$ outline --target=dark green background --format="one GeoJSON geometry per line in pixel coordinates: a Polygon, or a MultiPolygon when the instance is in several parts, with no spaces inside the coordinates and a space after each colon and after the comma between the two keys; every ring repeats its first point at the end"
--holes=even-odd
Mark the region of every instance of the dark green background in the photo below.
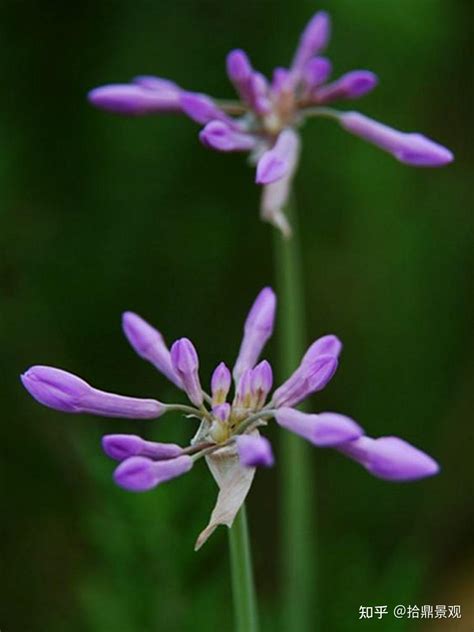
{"type": "MultiPolygon", "coordinates": [[[[400,129],[421,131],[452,148],[457,162],[442,170],[414,170],[341,131],[329,121],[311,121],[304,130],[304,150],[296,184],[303,234],[308,319],[311,338],[333,331],[345,342],[344,354],[336,380],[314,401],[314,410],[339,410],[359,420],[370,434],[399,434],[433,454],[444,467],[440,477],[406,486],[383,483],[333,452],[314,450],[314,475],[318,522],[321,632],[344,632],[359,625],[388,632],[409,629],[405,621],[358,622],[359,604],[462,603],[465,614],[460,627],[441,621],[438,630],[470,630],[474,579],[472,410],[474,397],[472,265],[472,50],[468,49],[474,4],[452,0],[327,0],[323,7],[304,0],[264,2],[100,2],[3,2],[1,8],[0,297],[2,404],[0,629],[4,632],[232,630],[226,532],[221,528],[199,554],[193,552],[194,539],[207,520],[216,489],[205,467],[150,494],[134,496],[114,487],[111,481],[112,465],[100,452],[99,439],[104,432],[139,432],[151,437],[186,442],[193,422],[170,416],[154,424],[72,417],[40,407],[21,389],[17,375],[32,363],[45,363],[69,369],[103,388],[170,401],[174,389],[131,351],[120,330],[120,312],[132,308],[157,325],[170,341],[187,334],[199,348],[204,382],[220,359],[232,364],[238,347],[244,314],[260,287],[273,282],[271,228],[258,220],[258,191],[243,157],[209,153],[198,144],[196,125],[178,117],[122,119],[89,108],[84,94],[94,86],[149,73],[171,78],[185,87],[225,97],[233,96],[223,68],[228,49],[241,45],[264,72],[288,62],[302,26],[317,8],[328,8],[334,17],[334,37],[329,49],[337,73],[365,66],[381,76],[380,87],[355,107],[400,129]]],[[[248,503],[264,631],[279,630],[278,488],[282,470],[259,471],[248,503]]],[[[275,443],[286,440],[283,432],[270,431],[275,443]]],[[[274,341],[265,355],[276,358],[274,341]]]]}

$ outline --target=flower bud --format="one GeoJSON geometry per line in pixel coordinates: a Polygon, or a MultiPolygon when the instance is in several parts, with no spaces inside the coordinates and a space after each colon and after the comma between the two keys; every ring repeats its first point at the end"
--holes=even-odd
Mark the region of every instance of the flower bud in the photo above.
{"type": "Polygon", "coordinates": [[[222,120],[227,121],[232,125],[233,121],[221,110],[211,98],[203,94],[188,92],[182,92],[180,98],[180,105],[183,112],[191,119],[200,124],[206,124],[213,120],[222,120]]]}
{"type": "Polygon", "coordinates": [[[219,151],[228,152],[251,151],[255,146],[256,142],[253,136],[236,130],[227,123],[222,121],[214,120],[208,123],[200,132],[199,137],[202,143],[207,147],[219,151]]]}
{"type": "Polygon", "coordinates": [[[150,362],[162,373],[179,388],[183,388],[181,380],[172,368],[170,354],[168,349],[160,332],[135,313],[128,311],[123,314],[122,321],[123,330],[129,342],[138,355],[150,362]]]}
{"type": "Polygon", "coordinates": [[[214,415],[219,421],[224,423],[228,421],[231,411],[231,407],[229,403],[224,403],[212,407],[212,411],[214,415]]]}
{"type": "Polygon", "coordinates": [[[400,438],[391,436],[387,437],[372,438],[365,436],[338,447],[339,451],[361,464],[365,469],[378,478],[394,481],[412,481],[437,474],[440,468],[436,461],[428,455],[400,438]]]}
{"type": "Polygon", "coordinates": [[[258,408],[262,407],[272,387],[273,381],[273,375],[271,365],[265,360],[257,365],[252,371],[251,380],[251,388],[254,401],[255,400],[257,409],[258,408]]]}
{"type": "Polygon", "coordinates": [[[269,184],[281,179],[287,174],[294,162],[295,156],[299,151],[299,140],[296,132],[290,129],[285,129],[280,134],[274,146],[263,154],[257,164],[256,179],[256,184],[269,184]]]}
{"type": "Polygon", "coordinates": [[[355,421],[341,414],[333,413],[307,414],[291,408],[284,407],[277,410],[274,415],[278,424],[290,431],[299,435],[319,447],[330,447],[339,445],[357,438],[363,434],[363,430],[355,421]]]}
{"type": "Polygon", "coordinates": [[[193,461],[191,457],[184,455],[176,458],[163,461],[156,462],[144,457],[136,456],[127,459],[120,464],[116,469],[114,473],[114,479],[117,485],[133,492],[142,492],[150,490],[154,488],[159,484],[182,475],[190,470],[193,465],[193,461]]]}
{"type": "Polygon", "coordinates": [[[254,366],[264,346],[270,337],[273,331],[276,306],[276,296],[271,288],[266,287],[259,294],[254,302],[245,322],[244,329],[244,335],[236,362],[233,371],[234,378],[237,383],[245,370],[254,366]]]}
{"type": "Polygon", "coordinates": [[[332,83],[317,88],[313,95],[314,102],[320,104],[327,104],[337,100],[343,100],[356,99],[366,94],[375,88],[378,83],[378,78],[374,73],[364,70],[355,70],[345,74],[337,80],[332,83]]]}
{"type": "Polygon", "coordinates": [[[330,37],[331,26],[329,14],[324,11],[318,11],[308,23],[301,36],[291,67],[294,73],[300,73],[309,59],[320,52],[326,47],[330,37]]]}
{"type": "Polygon", "coordinates": [[[231,375],[230,371],[223,361],[214,370],[211,380],[211,385],[212,401],[213,405],[222,404],[225,402],[231,386],[231,375]]]}
{"type": "Polygon", "coordinates": [[[328,58],[324,57],[313,57],[305,65],[302,77],[307,90],[311,91],[315,88],[326,82],[332,71],[332,64],[328,58]]]}
{"type": "Polygon", "coordinates": [[[77,376],[62,370],[46,366],[34,366],[21,376],[22,383],[32,396],[39,402],[46,406],[60,411],[72,413],[87,413],[110,417],[134,418],[138,419],[157,418],[165,412],[166,408],[162,403],[152,399],[145,399],[123,396],[102,391],[94,388],[77,376]]]}
{"type": "Polygon", "coordinates": [[[234,400],[234,406],[237,408],[252,408],[254,403],[254,399],[252,389],[252,376],[253,372],[251,368],[244,370],[241,376],[238,383],[234,400]]]}
{"type": "Polygon", "coordinates": [[[179,93],[179,89],[173,90],[169,89],[151,90],[140,85],[128,84],[112,84],[93,89],[88,94],[88,99],[91,104],[100,109],[113,113],[132,116],[137,116],[157,113],[180,112],[179,93]]]}
{"type": "Polygon", "coordinates": [[[245,102],[249,103],[250,98],[249,87],[250,79],[254,71],[247,55],[244,51],[237,49],[230,52],[227,57],[226,63],[228,76],[240,98],[245,102]]]}
{"type": "Polygon", "coordinates": [[[454,157],[451,151],[439,144],[418,133],[407,133],[401,132],[375,121],[357,112],[346,112],[339,117],[339,121],[344,129],[357,136],[375,145],[391,154],[402,163],[423,167],[435,167],[442,166],[452,161],[454,157]]]}
{"type": "Polygon", "coordinates": [[[301,362],[301,366],[305,366],[313,362],[322,355],[331,355],[337,358],[342,350],[342,342],[334,335],[327,335],[318,339],[310,345],[310,346],[303,357],[301,362]]]}
{"type": "Polygon", "coordinates": [[[257,435],[248,435],[244,434],[236,437],[237,451],[241,465],[245,467],[271,467],[274,463],[274,458],[270,442],[264,437],[257,435]]]}
{"type": "Polygon", "coordinates": [[[198,373],[199,365],[198,355],[194,346],[190,340],[186,338],[181,338],[174,343],[171,349],[171,361],[173,369],[181,379],[185,390],[191,402],[199,408],[203,402],[203,395],[198,373]]]}
{"type": "Polygon", "coordinates": [[[133,456],[140,456],[149,458],[156,461],[170,459],[178,456],[182,453],[182,449],[179,445],[164,443],[158,443],[147,441],[136,435],[119,434],[113,435],[105,435],[102,439],[102,446],[104,451],[110,458],[121,461],[133,456]]]}
{"type": "Polygon", "coordinates": [[[332,355],[321,355],[313,361],[301,365],[275,392],[272,399],[275,406],[280,407],[284,406],[291,407],[310,396],[313,393],[323,389],[332,378],[337,368],[338,364],[337,358],[332,355]]]}

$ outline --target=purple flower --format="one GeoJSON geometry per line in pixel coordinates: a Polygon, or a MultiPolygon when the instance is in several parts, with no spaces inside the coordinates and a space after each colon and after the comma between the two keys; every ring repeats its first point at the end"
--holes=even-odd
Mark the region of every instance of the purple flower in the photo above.
{"type": "Polygon", "coordinates": [[[299,127],[309,117],[327,117],[339,122],[343,128],[390,153],[400,161],[410,165],[428,167],[443,166],[453,160],[453,154],[446,148],[417,133],[403,133],[376,122],[356,112],[342,112],[326,107],[334,102],[357,99],[372,91],[378,83],[377,75],[367,70],[353,70],[330,82],[332,66],[330,60],[319,55],[328,45],[331,31],[329,15],[323,10],[314,15],[302,33],[291,64],[288,68],[275,67],[271,82],[254,68],[247,54],[239,49],[231,50],[226,59],[227,74],[240,100],[231,102],[184,90],[171,81],[154,77],[136,77],[131,84],[108,85],[92,90],[89,94],[89,101],[98,108],[125,115],[142,115],[172,112],[186,115],[204,127],[198,136],[205,147],[224,152],[249,152],[252,163],[257,165],[256,182],[262,186],[261,217],[281,230],[286,237],[292,233],[284,212],[299,159],[299,127]]]}
{"type": "Polygon", "coordinates": [[[293,373],[270,395],[273,385],[273,371],[268,361],[258,359],[273,330],[277,299],[272,289],[267,287],[258,294],[245,321],[243,338],[233,372],[234,392],[231,396],[232,376],[227,364],[219,363],[210,380],[210,396],[200,385],[198,353],[190,339],[181,338],[168,350],[160,333],[134,313],[126,312],[123,318],[124,332],[138,354],[151,363],[187,395],[190,402],[167,404],[155,400],[127,397],[97,390],[80,378],[62,370],[43,366],[32,367],[21,378],[25,387],[36,400],[50,408],[71,413],[89,413],[107,417],[154,418],[172,411],[180,411],[199,421],[199,428],[187,447],[145,440],[136,435],[105,435],[102,442],[104,452],[119,463],[114,474],[115,483],[131,491],[146,491],[187,472],[199,458],[204,457],[221,490],[209,525],[199,537],[197,546],[201,546],[218,524],[231,524],[250,488],[256,467],[273,465],[274,459],[269,441],[260,434],[273,418],[280,426],[319,447],[332,447],[363,465],[371,474],[383,479],[400,481],[417,479],[435,474],[439,467],[432,458],[401,439],[394,437],[369,438],[356,422],[346,416],[331,412],[309,414],[298,411],[295,406],[312,394],[324,388],[335,374],[342,345],[335,335],[325,335],[311,344],[293,373]]]}

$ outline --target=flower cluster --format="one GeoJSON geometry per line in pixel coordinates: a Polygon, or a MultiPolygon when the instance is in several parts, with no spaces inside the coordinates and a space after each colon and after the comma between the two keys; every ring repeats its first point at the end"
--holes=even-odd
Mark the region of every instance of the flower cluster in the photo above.
{"type": "Polygon", "coordinates": [[[356,422],[346,416],[331,412],[308,414],[295,409],[300,402],[326,386],[336,371],[342,345],[335,335],[327,335],[315,341],[308,349],[294,373],[270,395],[273,381],[271,365],[265,360],[258,362],[264,346],[272,334],[276,308],[276,296],[270,288],[264,288],[257,297],[246,319],[241,347],[232,372],[222,361],[212,373],[209,395],[201,386],[198,353],[188,338],[180,338],[168,349],[161,334],[138,315],[127,311],[123,316],[123,329],[128,340],[138,354],[153,365],[187,395],[188,404],[166,404],[154,399],[144,399],[113,394],[96,389],[80,378],[60,369],[44,366],[32,366],[21,378],[25,387],[36,400],[51,408],[68,413],[89,413],[102,416],[141,419],[157,418],[169,411],[180,411],[200,421],[198,430],[188,446],[148,441],[134,435],[105,435],[102,447],[108,456],[120,462],[114,473],[115,482],[125,489],[136,492],[151,490],[161,483],[188,472],[199,458],[205,457],[222,492],[214,520],[204,538],[208,537],[217,524],[231,524],[250,487],[255,467],[273,465],[274,459],[270,443],[260,432],[272,418],[279,425],[319,447],[332,447],[359,463],[374,476],[391,481],[409,481],[436,474],[439,466],[431,457],[397,437],[369,438],[356,422]],[[234,397],[229,397],[233,379],[235,386],[234,397]]]}
{"type": "Polygon", "coordinates": [[[271,81],[254,69],[247,54],[241,50],[232,50],[227,57],[227,74],[239,97],[235,102],[212,98],[204,94],[184,90],[172,81],[156,77],[138,76],[128,84],[112,84],[93,89],[89,94],[89,100],[96,107],[119,114],[132,116],[167,113],[185,114],[202,126],[199,138],[206,147],[223,152],[249,152],[251,161],[256,167],[256,182],[264,187],[261,205],[261,217],[279,228],[287,237],[292,233],[284,212],[294,174],[298,163],[300,144],[298,129],[308,117],[328,117],[336,121],[347,131],[387,151],[400,161],[413,166],[436,167],[452,162],[453,156],[448,149],[420,134],[400,132],[354,111],[341,112],[329,107],[333,102],[357,99],[374,89],[378,82],[375,74],[366,70],[353,70],[330,82],[331,60],[321,55],[328,43],[330,36],[330,17],[322,11],[315,14],[304,30],[289,68],[275,67],[271,81]]]}

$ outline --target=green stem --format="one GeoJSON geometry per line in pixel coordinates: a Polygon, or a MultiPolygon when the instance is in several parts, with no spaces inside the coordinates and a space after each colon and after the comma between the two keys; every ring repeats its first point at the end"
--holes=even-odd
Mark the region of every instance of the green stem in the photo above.
{"type": "MultiPolygon", "coordinates": [[[[316,632],[315,617],[317,610],[315,606],[315,530],[313,522],[314,508],[314,479],[311,469],[310,446],[297,436],[287,432],[281,444],[281,483],[282,487],[281,506],[281,542],[284,598],[283,602],[284,614],[283,630],[295,632],[316,632]]],[[[287,240],[275,229],[275,258],[278,296],[279,300],[279,330],[280,378],[285,379],[297,368],[305,349],[306,337],[303,283],[300,256],[300,248],[294,196],[287,207],[286,213],[294,235],[287,240]]]]}
{"type": "Polygon", "coordinates": [[[248,529],[245,504],[243,504],[237,515],[229,532],[230,557],[232,584],[236,625],[236,632],[258,632],[258,620],[256,600],[253,576],[251,553],[248,529]]]}

